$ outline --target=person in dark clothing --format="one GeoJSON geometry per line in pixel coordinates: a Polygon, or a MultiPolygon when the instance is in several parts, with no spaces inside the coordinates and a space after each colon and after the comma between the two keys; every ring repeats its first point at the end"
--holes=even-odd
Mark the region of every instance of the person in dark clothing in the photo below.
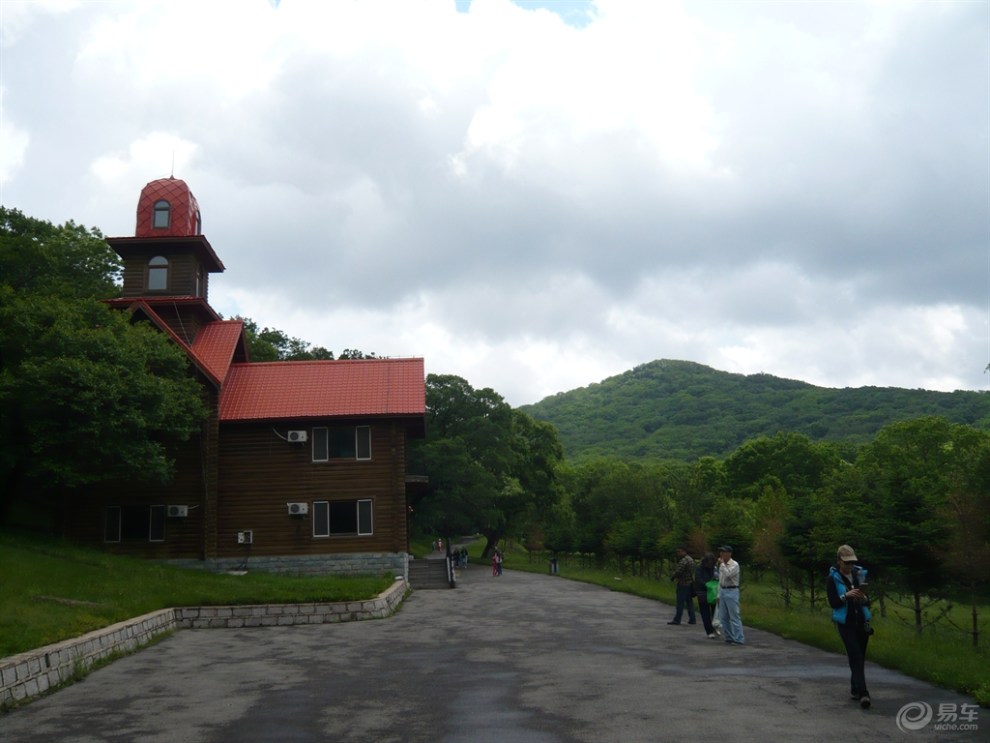
{"type": "Polygon", "coordinates": [[[674,572],[671,576],[671,580],[676,582],[676,607],[674,619],[667,624],[676,625],[681,624],[681,619],[684,608],[688,609],[689,624],[695,624],[696,620],[693,606],[694,594],[693,584],[694,576],[694,561],[683,547],[678,547],[676,551],[678,562],[674,572]]]}
{"type": "Polygon", "coordinates": [[[830,569],[827,585],[828,600],[833,612],[833,619],[846,650],[851,674],[851,696],[864,709],[870,708],[871,702],[865,679],[865,663],[868,641],[871,634],[869,602],[865,589],[866,570],[857,565],[857,558],[853,549],[848,545],[841,545],[837,551],[837,565],[830,569]]]}
{"type": "Polygon", "coordinates": [[[693,588],[698,601],[700,614],[706,634],[711,639],[717,638],[712,621],[714,604],[709,604],[707,582],[715,580],[715,557],[713,553],[707,553],[697,565],[695,570],[693,588]]]}

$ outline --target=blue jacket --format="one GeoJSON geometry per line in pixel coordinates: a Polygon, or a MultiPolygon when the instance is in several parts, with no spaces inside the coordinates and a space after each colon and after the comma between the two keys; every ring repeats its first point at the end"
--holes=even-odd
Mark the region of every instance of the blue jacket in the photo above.
{"type": "MultiPolygon", "coordinates": [[[[848,588],[839,569],[833,566],[829,572],[830,580],[828,586],[829,601],[832,608],[832,617],[835,622],[845,624],[848,618],[849,604],[842,599],[848,588]]],[[[868,606],[860,604],[855,605],[862,611],[864,621],[871,621],[871,613],[868,606]]],[[[854,588],[859,586],[859,565],[852,570],[851,581],[854,588]]]]}

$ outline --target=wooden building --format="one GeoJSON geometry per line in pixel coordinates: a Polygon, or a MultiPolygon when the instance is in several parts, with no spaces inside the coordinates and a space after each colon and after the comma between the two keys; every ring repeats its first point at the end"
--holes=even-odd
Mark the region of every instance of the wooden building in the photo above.
{"type": "Polygon", "coordinates": [[[223,320],[208,302],[209,277],[225,268],[202,232],[199,206],[185,182],[170,177],[146,184],[138,202],[136,236],[107,239],[124,263],[122,296],[110,303],[138,320],[151,322],[186,352],[211,411],[201,433],[176,453],[177,474],[167,486],[122,484],[94,489],[70,503],[65,528],[72,538],[114,551],[218,569],[252,568],[295,573],[350,572],[408,574],[408,488],[423,478],[406,476],[407,441],[425,434],[425,369],[421,358],[251,363],[241,320],[223,320]]]}

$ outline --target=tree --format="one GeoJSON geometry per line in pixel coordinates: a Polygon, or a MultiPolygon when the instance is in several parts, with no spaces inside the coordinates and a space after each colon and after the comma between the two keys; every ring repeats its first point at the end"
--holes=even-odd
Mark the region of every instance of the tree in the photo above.
{"type": "Polygon", "coordinates": [[[206,412],[183,352],[147,324],[132,324],[129,317],[99,301],[116,293],[115,279],[119,266],[100,234],[69,223],[59,227],[0,208],[0,476],[4,485],[0,501],[0,523],[6,522],[13,499],[31,481],[30,497],[39,504],[59,490],[119,478],[146,481],[166,481],[171,473],[170,447],[198,431],[206,412]]]}
{"type": "Polygon", "coordinates": [[[449,538],[458,534],[480,532],[488,538],[484,554],[489,554],[501,538],[517,530],[534,514],[549,514],[557,500],[556,469],[562,453],[553,428],[511,408],[500,395],[489,388],[476,390],[460,376],[430,374],[426,384],[427,418],[427,439],[414,448],[414,457],[429,476],[429,492],[416,508],[414,519],[419,529],[449,538]]]}
{"type": "Polygon", "coordinates": [[[238,316],[234,318],[243,321],[248,348],[251,360],[256,362],[298,360],[333,360],[334,356],[332,352],[321,346],[312,347],[309,343],[298,338],[292,337],[280,330],[266,327],[260,330],[257,323],[248,318],[238,316]]]}
{"type": "Polygon", "coordinates": [[[969,427],[951,424],[944,418],[928,417],[892,424],[881,430],[874,441],[863,449],[856,463],[867,483],[866,499],[871,508],[871,517],[864,525],[864,551],[868,554],[883,555],[885,569],[913,598],[916,629],[920,632],[923,626],[921,596],[942,593],[946,577],[946,557],[949,547],[950,525],[945,509],[951,485],[967,467],[972,443],[979,434],[969,427]]]}

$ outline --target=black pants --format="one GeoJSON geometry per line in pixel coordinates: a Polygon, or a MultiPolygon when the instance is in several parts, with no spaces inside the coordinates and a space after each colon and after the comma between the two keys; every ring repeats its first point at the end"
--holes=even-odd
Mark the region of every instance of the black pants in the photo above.
{"type": "Polygon", "coordinates": [[[849,665],[851,672],[851,694],[857,697],[868,696],[868,692],[865,677],[865,663],[867,647],[869,638],[861,622],[851,622],[847,624],[835,623],[846,650],[849,665]]]}
{"type": "Polygon", "coordinates": [[[714,606],[709,604],[707,598],[707,590],[702,592],[696,592],[696,596],[699,604],[699,610],[706,634],[710,635],[714,633],[714,628],[712,622],[712,610],[714,606]]]}

